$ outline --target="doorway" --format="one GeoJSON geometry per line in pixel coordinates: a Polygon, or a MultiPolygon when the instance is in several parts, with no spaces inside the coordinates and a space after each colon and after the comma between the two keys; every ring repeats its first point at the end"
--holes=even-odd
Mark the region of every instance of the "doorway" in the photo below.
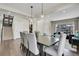
{"type": "Polygon", "coordinates": [[[3,27],[2,34],[2,40],[9,40],[13,39],[13,38],[12,25],[14,16],[3,14],[3,24],[2,29],[3,27]]]}

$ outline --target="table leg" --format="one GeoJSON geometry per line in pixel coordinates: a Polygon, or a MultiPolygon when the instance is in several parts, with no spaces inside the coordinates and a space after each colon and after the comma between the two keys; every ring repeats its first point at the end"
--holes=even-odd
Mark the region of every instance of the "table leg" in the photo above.
{"type": "Polygon", "coordinates": [[[43,56],[44,55],[43,50],[43,44],[39,43],[38,45],[39,45],[40,56],[43,56]]]}
{"type": "Polygon", "coordinates": [[[79,45],[77,45],[77,53],[79,53],[79,45]]]}

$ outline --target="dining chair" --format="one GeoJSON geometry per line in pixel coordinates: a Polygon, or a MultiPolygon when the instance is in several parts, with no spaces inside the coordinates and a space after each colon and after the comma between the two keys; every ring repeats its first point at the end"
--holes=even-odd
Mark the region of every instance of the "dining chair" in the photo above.
{"type": "Polygon", "coordinates": [[[23,51],[24,43],[24,39],[23,32],[20,32],[21,41],[20,46],[20,47],[23,51]]]}
{"type": "Polygon", "coordinates": [[[22,32],[20,32],[21,40],[20,48],[21,47],[22,47],[22,51],[26,52],[26,55],[28,55],[28,43],[27,38],[28,40],[27,36],[28,32],[26,31],[22,32]]]}
{"type": "Polygon", "coordinates": [[[44,51],[43,51],[46,46],[49,46],[58,42],[57,39],[55,43],[53,42],[55,41],[51,36],[51,35],[44,34],[46,35],[39,34],[38,37],[38,42],[40,53],[41,56],[44,56],[44,51]]]}
{"type": "MultiPolygon", "coordinates": [[[[39,50],[37,45],[37,41],[36,38],[35,33],[30,33],[27,35],[28,39],[28,48],[30,53],[34,55],[39,55],[39,50]]],[[[29,55],[30,55],[30,54],[29,53],[29,55]]]]}
{"type": "Polygon", "coordinates": [[[66,41],[66,34],[62,32],[60,34],[58,45],[52,45],[48,47],[45,47],[44,50],[45,54],[51,55],[54,56],[63,56],[64,54],[64,53],[65,41],[66,43],[65,39],[66,41]]]}
{"type": "Polygon", "coordinates": [[[28,43],[28,36],[27,38],[28,32],[26,30],[24,33],[24,44],[26,55],[27,57],[29,54],[28,43]]]}

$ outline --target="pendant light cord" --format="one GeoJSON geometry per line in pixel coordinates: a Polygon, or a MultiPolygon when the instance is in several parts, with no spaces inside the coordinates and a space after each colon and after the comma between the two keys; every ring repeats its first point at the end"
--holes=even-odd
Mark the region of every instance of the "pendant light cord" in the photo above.
{"type": "Polygon", "coordinates": [[[41,12],[43,16],[43,2],[41,5],[42,11],[41,12]]]}
{"type": "Polygon", "coordinates": [[[31,19],[32,17],[32,10],[33,6],[31,6],[31,19]]]}

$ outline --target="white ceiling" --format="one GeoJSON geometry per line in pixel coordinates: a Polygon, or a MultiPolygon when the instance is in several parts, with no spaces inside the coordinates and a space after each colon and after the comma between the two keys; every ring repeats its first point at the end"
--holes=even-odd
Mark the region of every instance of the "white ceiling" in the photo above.
{"type": "MultiPolygon", "coordinates": [[[[43,4],[39,3],[4,3],[0,4],[0,10],[4,10],[2,9],[6,10],[17,13],[27,16],[30,16],[31,12],[30,6],[33,6],[33,15],[32,16],[36,18],[39,18],[41,14],[41,5],[43,4]]],[[[43,6],[45,16],[46,15],[50,15],[48,14],[54,13],[63,9],[67,9],[67,8],[72,6],[76,4],[73,3],[44,3],[43,6]]]]}

